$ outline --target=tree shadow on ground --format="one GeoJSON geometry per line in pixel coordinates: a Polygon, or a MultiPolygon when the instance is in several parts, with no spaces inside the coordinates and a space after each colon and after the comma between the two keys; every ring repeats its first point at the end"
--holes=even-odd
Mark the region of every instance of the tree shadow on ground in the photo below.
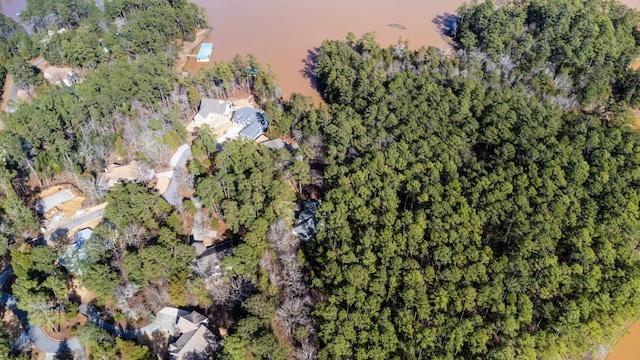
{"type": "Polygon", "coordinates": [[[60,360],[73,360],[75,356],[73,352],[69,347],[66,340],[61,342],[60,343],[56,352],[55,359],[60,360]]]}
{"type": "Polygon", "coordinates": [[[455,37],[458,23],[460,19],[456,14],[444,13],[445,14],[438,15],[432,19],[432,23],[436,25],[437,28],[440,33],[448,36],[455,37]]]}
{"type": "Polygon", "coordinates": [[[300,73],[304,78],[309,80],[312,88],[317,91],[320,92],[318,84],[317,77],[315,73],[315,69],[319,55],[319,47],[315,47],[307,51],[307,56],[302,61],[304,66],[300,71],[300,73]]]}
{"type": "Polygon", "coordinates": [[[5,306],[0,306],[0,319],[4,320],[2,324],[3,328],[14,338],[18,337],[22,331],[22,324],[19,318],[15,315],[11,309],[9,309],[5,306]]]}
{"type": "Polygon", "coordinates": [[[166,332],[161,331],[157,331],[149,335],[142,336],[137,339],[142,344],[148,346],[152,354],[158,357],[163,359],[167,358],[168,349],[168,345],[170,340],[170,335],[166,332]]]}

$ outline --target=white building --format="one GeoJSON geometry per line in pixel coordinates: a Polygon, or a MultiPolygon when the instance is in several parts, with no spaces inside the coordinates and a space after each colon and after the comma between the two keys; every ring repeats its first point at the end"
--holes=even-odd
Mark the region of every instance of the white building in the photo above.
{"type": "Polygon", "coordinates": [[[229,117],[232,111],[232,104],[223,100],[203,98],[200,105],[199,112],[195,115],[194,120],[196,125],[200,125],[207,124],[213,127],[217,126],[229,117]]]}

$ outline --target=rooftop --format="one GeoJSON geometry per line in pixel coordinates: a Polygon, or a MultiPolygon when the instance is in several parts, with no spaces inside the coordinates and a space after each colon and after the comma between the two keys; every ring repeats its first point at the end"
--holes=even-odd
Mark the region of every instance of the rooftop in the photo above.
{"type": "Polygon", "coordinates": [[[265,128],[262,123],[262,121],[255,121],[245,126],[238,134],[240,136],[249,140],[255,140],[264,132],[265,128]]]}
{"type": "Polygon", "coordinates": [[[205,119],[211,113],[218,115],[224,115],[227,109],[230,108],[231,104],[222,100],[216,99],[203,98],[201,101],[198,114],[205,119]]]}
{"type": "Polygon", "coordinates": [[[238,124],[245,125],[245,126],[255,122],[259,120],[262,120],[266,117],[264,116],[265,112],[264,111],[249,107],[245,107],[239,109],[233,114],[232,119],[233,122],[238,124]]]}
{"type": "Polygon", "coordinates": [[[209,59],[210,58],[213,47],[213,43],[202,43],[200,47],[199,51],[196,57],[197,60],[209,59]]]}

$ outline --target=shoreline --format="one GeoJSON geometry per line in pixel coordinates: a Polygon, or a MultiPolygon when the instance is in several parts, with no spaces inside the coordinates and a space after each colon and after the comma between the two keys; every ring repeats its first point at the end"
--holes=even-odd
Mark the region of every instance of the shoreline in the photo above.
{"type": "Polygon", "coordinates": [[[184,42],[181,44],[181,48],[178,54],[178,58],[175,63],[174,67],[179,74],[184,77],[192,74],[183,70],[186,65],[187,65],[190,55],[193,55],[193,51],[208,37],[212,30],[211,26],[206,28],[202,29],[196,33],[196,39],[192,42],[184,42]]]}

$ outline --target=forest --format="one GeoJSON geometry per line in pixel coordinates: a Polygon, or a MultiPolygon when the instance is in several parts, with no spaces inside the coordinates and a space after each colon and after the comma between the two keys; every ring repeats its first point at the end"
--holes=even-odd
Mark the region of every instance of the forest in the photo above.
{"type": "MultiPolygon", "coordinates": [[[[81,0],[28,0],[20,24],[0,15],[0,78],[9,73],[30,99],[13,103],[14,111],[0,115],[4,128],[0,133],[0,266],[14,272],[2,291],[10,291],[31,326],[54,328],[81,315],[74,291],[78,283],[96,295],[91,305],[105,314],[105,321],[135,326],[167,306],[199,311],[209,319],[209,329],[223,341],[215,359],[546,359],[596,357],[611,349],[627,324],[640,318],[640,134],[631,109],[640,105],[639,71],[630,65],[640,56],[640,13],[612,1],[535,0],[471,3],[459,8],[452,26],[446,30],[453,48],[446,54],[434,48],[412,49],[405,40],[382,48],[372,34],[322,42],[309,65],[324,101],[318,105],[299,93],[283,98],[274,73],[251,54],[206,67],[189,77],[177,72],[174,65],[181,45],[207,26],[205,11],[183,0],[105,0],[103,9],[81,0]],[[86,198],[84,206],[104,205],[104,214],[86,243],[86,256],[77,269],[63,268],[59,262],[71,240],[64,237],[42,244],[42,216],[33,210],[38,191],[69,182],[86,198]],[[191,133],[187,128],[203,97],[228,99],[239,93],[252,95],[270,122],[266,135],[296,145],[274,149],[246,140],[229,141],[221,148],[211,127],[204,126],[191,133]],[[166,169],[173,152],[186,143],[192,151],[179,182],[180,192],[190,195],[174,206],[159,195],[148,172],[166,169]],[[201,262],[189,241],[196,215],[202,213],[211,229],[224,227],[231,254],[201,262]],[[76,70],[79,80],[69,86],[51,85],[30,61],[35,57],[76,70]],[[303,242],[292,232],[305,200],[318,200],[315,237],[303,242]],[[110,185],[99,176],[109,164],[134,161],[137,165],[135,179],[110,185]]],[[[126,340],[90,321],[73,331],[92,359],[148,359],[167,354],[149,342],[126,340]]],[[[3,323],[0,358],[27,358],[29,352],[3,323]]]]}
{"type": "Polygon", "coordinates": [[[325,41],[319,49],[315,71],[332,116],[328,120],[304,119],[295,126],[308,138],[321,138],[326,195],[319,211],[325,223],[305,249],[313,275],[312,286],[321,295],[316,310],[320,358],[531,359],[578,358],[615,342],[625,321],[640,316],[638,235],[639,163],[640,138],[628,106],[637,103],[636,87],[638,72],[628,67],[638,55],[638,13],[615,2],[527,1],[497,4],[489,1],[461,7],[451,34],[457,44],[454,56],[444,56],[433,48],[411,51],[404,42],[383,50],[370,35],[338,41],[325,41]]]}

